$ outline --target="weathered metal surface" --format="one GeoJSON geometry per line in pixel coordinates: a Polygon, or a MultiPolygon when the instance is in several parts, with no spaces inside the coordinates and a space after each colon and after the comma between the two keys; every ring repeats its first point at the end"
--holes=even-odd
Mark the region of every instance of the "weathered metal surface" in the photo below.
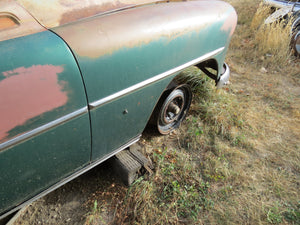
{"type": "Polygon", "coordinates": [[[18,37],[24,36],[35,33],[40,32],[45,30],[45,28],[40,25],[28,12],[21,7],[13,0],[1,0],[0,3],[0,41],[6,40],[18,37]]]}
{"type": "Polygon", "coordinates": [[[163,1],[161,0],[82,0],[78,1],[70,0],[17,0],[17,2],[25,8],[37,18],[42,24],[48,28],[54,27],[75,21],[85,18],[93,16],[97,14],[101,14],[112,11],[149,3],[163,1]]]}
{"type": "Polygon", "coordinates": [[[68,43],[76,55],[85,79],[88,91],[89,102],[92,102],[126,88],[146,79],[152,77],[221,47],[227,46],[236,23],[236,13],[229,5],[222,2],[208,1],[195,1],[187,2],[169,3],[127,10],[111,15],[92,18],[87,20],[53,29],[57,33],[68,43]],[[103,87],[99,88],[99,84],[107,83],[103,87]],[[114,80],[118,80],[117,84],[114,80]]]}
{"type": "Polygon", "coordinates": [[[0,140],[8,138],[9,132],[15,128],[15,127],[24,125],[27,121],[31,119],[54,109],[66,105],[68,98],[66,91],[63,91],[64,87],[63,84],[58,82],[58,75],[63,72],[64,68],[62,66],[46,65],[34,65],[28,68],[21,67],[8,71],[3,71],[2,74],[4,78],[0,83],[0,96],[8,96],[10,97],[0,99],[1,110],[0,114],[1,118],[5,118],[5,120],[1,121],[0,140]]]}
{"type": "MultiPolygon", "coordinates": [[[[221,29],[227,33],[232,34],[236,25],[237,18],[233,9],[223,2],[217,1],[192,1],[190,2],[173,2],[126,10],[112,15],[94,17],[83,21],[54,29],[59,35],[65,39],[78,56],[84,57],[95,58],[112,53],[121,49],[138,47],[145,45],[163,38],[168,41],[172,41],[186,34],[200,32],[212,24],[222,23],[221,29]]],[[[211,33],[210,36],[216,36],[211,33]]]]}
{"type": "Polygon", "coordinates": [[[275,7],[278,8],[287,7],[291,7],[292,9],[292,11],[299,11],[300,9],[300,1],[298,0],[291,1],[281,0],[264,0],[265,3],[275,7]]]}
{"type": "MultiPolygon", "coordinates": [[[[96,108],[106,104],[124,96],[131,93],[157,82],[175,74],[191,66],[196,65],[200,62],[204,62],[203,61],[211,58],[216,57],[224,51],[225,47],[220,48],[206,54],[202,55],[199,57],[193,60],[178,66],[162,73],[145,80],[139,83],[137,83],[127,88],[123,89],[105,97],[95,101],[91,102],[89,102],[89,108],[92,110],[96,108]]],[[[216,80],[216,75],[214,75],[214,77],[211,76],[212,79],[216,80]]],[[[205,73],[208,74],[206,69],[205,73]]],[[[216,71],[219,68],[215,68],[216,71]]]]}
{"type": "Polygon", "coordinates": [[[89,127],[87,126],[89,119],[87,113],[79,117],[66,123],[62,126],[59,126],[45,132],[28,141],[22,143],[0,153],[0,169],[1,173],[0,180],[0,213],[2,214],[38,194],[74,172],[88,163],[90,154],[90,150],[89,127]]]}
{"type": "Polygon", "coordinates": [[[142,133],[145,127],[158,98],[160,97],[162,91],[173,78],[169,77],[161,81],[127,95],[110,103],[98,108],[90,112],[92,124],[93,143],[92,160],[95,160],[102,157],[111,152],[111,149],[115,149],[127,142],[128,139],[142,133]],[[128,113],[124,114],[125,109],[128,113]]]}
{"type": "Polygon", "coordinates": [[[265,20],[265,24],[269,24],[273,23],[282,19],[290,13],[291,13],[292,9],[292,6],[287,6],[289,7],[284,7],[277,10],[266,18],[265,20]]]}
{"type": "MultiPolygon", "coordinates": [[[[61,178],[58,182],[53,185],[49,187],[44,189],[38,194],[24,202],[20,202],[11,210],[4,213],[0,211],[0,220],[10,214],[17,211],[17,210],[21,209],[36,200],[46,195],[70,181],[77,177],[81,175],[105,161],[113,156],[119,152],[127,148],[138,141],[139,140],[141,135],[140,135],[136,137],[135,137],[130,140],[124,145],[117,149],[115,149],[109,154],[104,157],[97,160],[86,165],[83,164],[82,167],[78,167],[78,170],[75,171],[70,174],[66,177],[61,178]]],[[[83,124],[73,121],[73,124],[78,127],[83,124]]],[[[68,154],[74,154],[73,153],[67,151],[66,153],[65,151],[66,157],[68,157],[68,154]]],[[[68,150],[73,150],[69,148],[73,147],[71,146],[66,146],[68,150]]],[[[65,164],[64,163],[58,162],[60,166],[65,164]]],[[[63,133],[57,133],[57,135],[61,135],[63,133]]],[[[61,129],[65,131],[67,130],[61,129]]],[[[65,141],[69,141],[71,140],[67,140],[65,141]]],[[[53,131],[50,132],[53,133],[53,131]]]]}
{"type": "MultiPolygon", "coordinates": [[[[85,83],[89,102],[98,101],[142,82],[183,64],[221,48],[225,49],[216,56],[220,65],[220,71],[222,69],[225,52],[236,23],[236,13],[230,5],[219,1],[193,1],[189,2],[173,2],[134,8],[109,15],[98,16],[52,29],[69,44],[77,58],[85,83]]],[[[142,132],[161,93],[176,74],[171,74],[167,78],[145,87],[141,90],[137,89],[109,103],[91,111],[91,115],[93,138],[93,160],[106,154],[111,150],[125,143],[130,136],[134,136],[142,132]],[[116,140],[115,135],[121,130],[123,131],[116,140]],[[128,109],[128,114],[123,114],[124,109],[128,109]],[[110,129],[102,129],[107,126],[110,129]]]]}
{"type": "Polygon", "coordinates": [[[0,73],[0,139],[0,143],[6,140],[43,125],[67,114],[86,106],[85,92],[83,87],[80,73],[77,67],[76,61],[64,42],[51,32],[46,31],[40,33],[25,37],[0,42],[0,60],[1,64],[0,73]],[[30,57],[26,56],[30,53],[30,57]]]}
{"type": "Polygon", "coordinates": [[[89,117],[87,110],[83,111],[87,106],[86,98],[81,76],[74,57],[63,41],[50,31],[43,32],[0,42],[0,60],[1,64],[0,71],[0,132],[0,210],[1,214],[18,204],[32,197],[82,166],[89,162],[91,149],[89,117]]]}

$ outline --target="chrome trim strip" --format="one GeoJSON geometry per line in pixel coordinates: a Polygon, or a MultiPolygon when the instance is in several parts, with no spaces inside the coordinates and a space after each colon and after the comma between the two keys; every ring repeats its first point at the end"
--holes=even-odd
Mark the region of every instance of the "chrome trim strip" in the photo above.
{"type": "Polygon", "coordinates": [[[64,116],[49,123],[41,126],[35,129],[25,133],[21,135],[7,141],[1,144],[0,145],[0,152],[7,148],[11,146],[19,143],[36,135],[45,131],[61,124],[70,120],[83,114],[88,112],[88,107],[84,107],[64,116]]]}
{"type": "Polygon", "coordinates": [[[22,208],[31,203],[44,196],[62,186],[67,183],[86,172],[91,169],[95,167],[106,160],[135,143],[140,140],[141,134],[139,135],[117,149],[104,157],[87,165],[78,171],[67,177],[61,181],[52,186],[46,190],[37,195],[33,198],[21,204],[15,208],[7,212],[2,215],[0,215],[0,220],[4,218],[10,214],[22,208]]]}
{"type": "Polygon", "coordinates": [[[217,49],[202,56],[182,65],[165,72],[161,74],[155,76],[137,84],[108,96],[101,99],[93,102],[89,104],[89,108],[92,109],[99,107],[105,104],[123,96],[127,94],[142,88],[148,85],[163,79],[180,71],[184,69],[197,64],[218,54],[223,51],[226,47],[222,47],[218,49],[217,49]]]}

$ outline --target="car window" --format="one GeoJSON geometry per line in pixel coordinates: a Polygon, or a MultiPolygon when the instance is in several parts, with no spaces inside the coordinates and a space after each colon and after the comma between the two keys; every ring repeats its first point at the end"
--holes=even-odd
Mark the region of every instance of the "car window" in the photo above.
{"type": "Polygon", "coordinates": [[[106,13],[106,12],[120,9],[142,4],[146,4],[152,2],[158,2],[163,0],[75,0],[77,1],[71,0],[17,0],[17,2],[25,8],[43,25],[48,28],[54,27],[68,23],[84,18],[92,16],[96,14],[106,13]]]}

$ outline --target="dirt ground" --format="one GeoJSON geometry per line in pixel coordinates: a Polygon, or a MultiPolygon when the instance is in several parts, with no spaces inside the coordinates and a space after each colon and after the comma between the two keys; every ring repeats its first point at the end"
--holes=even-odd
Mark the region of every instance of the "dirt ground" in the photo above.
{"type": "MultiPolygon", "coordinates": [[[[91,210],[90,205],[94,204],[90,202],[94,200],[96,195],[100,195],[104,198],[102,200],[108,201],[113,198],[105,196],[107,192],[111,193],[114,192],[121,195],[125,193],[126,188],[111,170],[109,161],[104,163],[72,181],[44,197],[36,201],[27,207],[13,224],[26,224],[30,225],[39,224],[84,224],[86,218],[91,210]]],[[[107,215],[103,216],[106,221],[110,222],[110,217],[108,213],[107,215]]]]}

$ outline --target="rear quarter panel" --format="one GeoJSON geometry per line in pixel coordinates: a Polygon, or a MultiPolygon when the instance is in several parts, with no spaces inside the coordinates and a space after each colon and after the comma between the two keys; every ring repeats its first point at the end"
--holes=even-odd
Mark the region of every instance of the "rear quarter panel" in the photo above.
{"type": "Polygon", "coordinates": [[[139,84],[174,68],[192,61],[202,56],[216,59],[221,70],[228,44],[236,24],[236,14],[234,10],[229,4],[219,1],[194,1],[174,2],[143,6],[105,15],[101,15],[52,29],[68,43],[77,58],[86,86],[89,104],[92,105],[91,115],[93,138],[93,159],[99,158],[123,144],[131,137],[138,135],[142,132],[160,95],[176,73],[172,73],[157,81],[144,86],[142,90],[135,88],[139,84]],[[128,89],[132,91],[118,97],[114,97],[115,93],[121,92],[128,89]],[[125,116],[121,113],[128,108],[132,109],[125,116]],[[94,102],[103,102],[94,108],[94,102]],[[218,52],[211,55],[214,50],[218,52]]]}

